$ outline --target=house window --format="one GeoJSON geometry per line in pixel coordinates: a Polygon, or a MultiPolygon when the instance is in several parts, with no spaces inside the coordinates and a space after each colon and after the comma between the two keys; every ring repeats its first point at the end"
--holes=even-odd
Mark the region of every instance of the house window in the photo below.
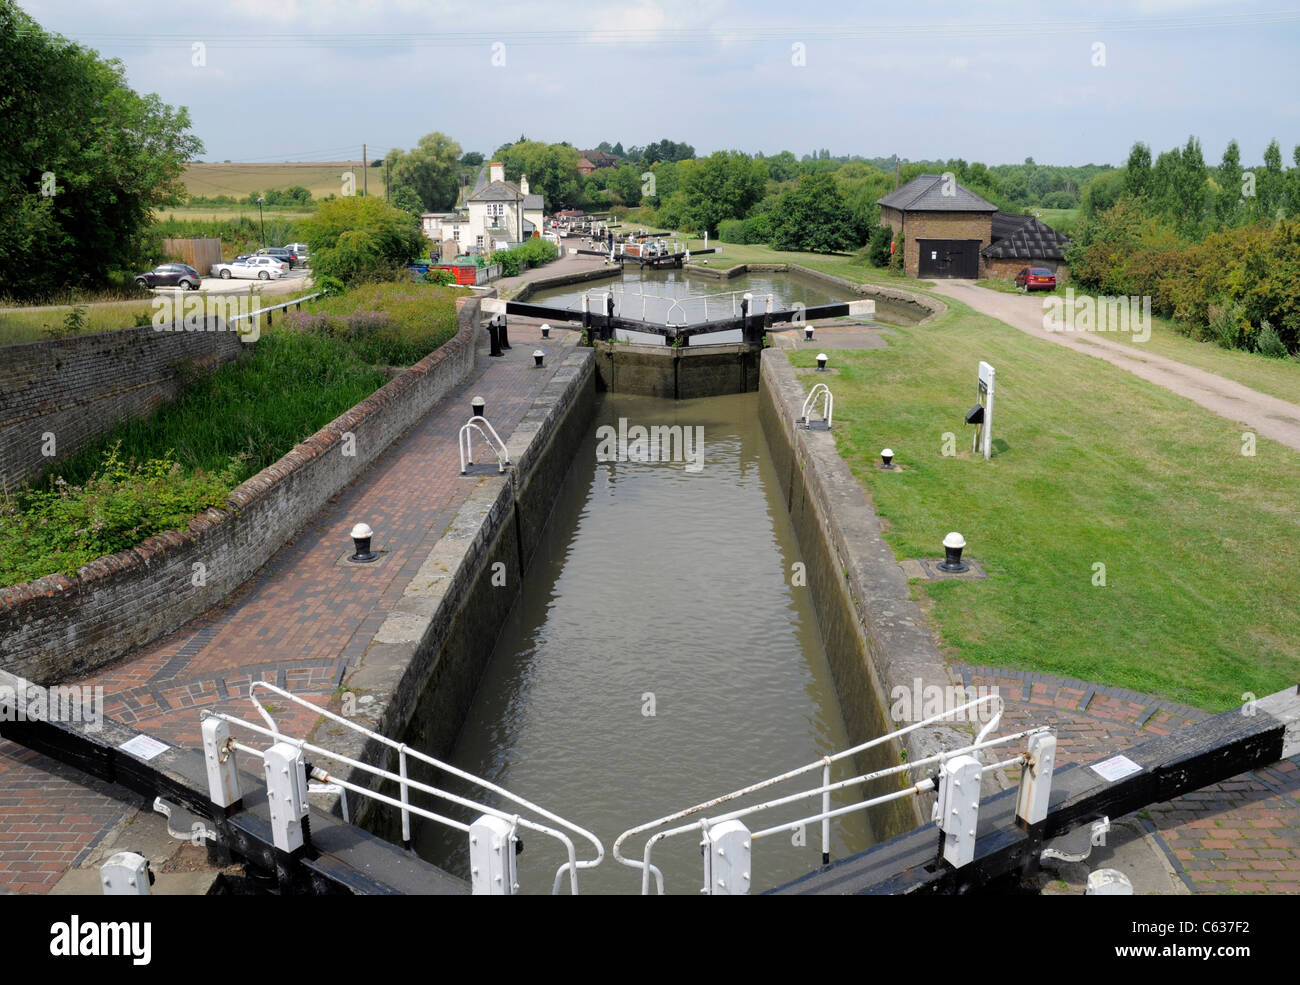
{"type": "Polygon", "coordinates": [[[489,203],[487,207],[487,215],[492,218],[500,218],[505,216],[505,207],[504,203],[489,203]]]}
{"type": "Polygon", "coordinates": [[[484,236],[479,234],[476,238],[476,248],[481,250],[484,245],[484,236]]]}

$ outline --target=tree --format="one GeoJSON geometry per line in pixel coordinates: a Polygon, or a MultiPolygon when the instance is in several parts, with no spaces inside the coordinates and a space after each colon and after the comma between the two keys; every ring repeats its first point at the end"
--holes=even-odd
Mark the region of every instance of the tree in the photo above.
{"type": "Polygon", "coordinates": [[[455,204],[459,186],[458,179],[462,149],[458,143],[439,131],[422,136],[414,149],[407,152],[394,148],[387,157],[391,169],[390,180],[394,186],[407,185],[419,198],[423,205],[423,211],[446,211],[455,204]]]}
{"type": "Polygon", "coordinates": [[[1221,226],[1235,225],[1240,213],[1243,170],[1241,166],[1239,147],[1235,139],[1229,141],[1215,175],[1215,180],[1220,190],[1215,200],[1215,213],[1217,222],[1221,226]]]}
{"type": "Polygon", "coordinates": [[[743,218],[764,193],[768,172],[764,162],[755,161],[741,152],[718,151],[689,168],[679,165],[679,175],[687,203],[686,217],[694,230],[716,233],[719,221],[729,218],[743,218]]]}
{"type": "Polygon", "coordinates": [[[346,284],[361,280],[385,277],[422,254],[427,247],[418,218],[375,197],[348,196],[321,203],[315,215],[301,223],[312,258],[314,277],[336,277],[346,284]]]}
{"type": "Polygon", "coordinates": [[[531,193],[543,194],[546,208],[552,211],[578,205],[583,195],[578,166],[580,156],[577,150],[567,145],[524,140],[498,149],[496,158],[504,163],[506,180],[517,183],[522,175],[527,175],[531,193]]]}
{"type": "Polygon", "coordinates": [[[853,246],[852,216],[832,177],[824,173],[802,177],[796,186],[782,194],[771,213],[772,247],[777,250],[823,252],[843,251],[853,246]]]}
{"type": "Polygon", "coordinates": [[[390,192],[392,206],[419,217],[424,211],[423,204],[418,194],[407,185],[396,185],[390,192]]]}
{"type": "Polygon", "coordinates": [[[774,156],[766,159],[770,178],[778,182],[791,181],[800,175],[799,163],[792,152],[785,150],[774,156]]]}
{"type": "Polygon", "coordinates": [[[5,294],[21,298],[45,297],[65,287],[97,285],[106,281],[111,270],[141,263],[146,257],[146,236],[153,208],[184,195],[181,179],[186,163],[202,152],[202,143],[191,134],[188,112],[165,105],[157,95],[140,96],[127,85],[122,64],[45,31],[10,0],[0,0],[0,179],[0,260],[5,294]]]}
{"type": "Polygon", "coordinates": [[[1088,216],[1095,215],[1106,211],[1115,206],[1126,191],[1124,171],[1112,171],[1098,174],[1084,190],[1080,202],[1083,213],[1088,216]]]}
{"type": "Polygon", "coordinates": [[[1128,158],[1125,174],[1125,184],[1128,195],[1135,197],[1140,197],[1147,193],[1151,180],[1151,152],[1149,147],[1140,141],[1133,145],[1128,158]]]}
{"type": "Polygon", "coordinates": [[[1263,171],[1257,175],[1257,195],[1259,207],[1259,213],[1262,218],[1275,219],[1283,209],[1284,187],[1280,146],[1277,140],[1271,140],[1265,152],[1263,171]]]}
{"type": "Polygon", "coordinates": [[[460,162],[462,166],[473,168],[479,167],[483,164],[485,159],[483,154],[479,152],[467,152],[462,157],[460,162]]]}

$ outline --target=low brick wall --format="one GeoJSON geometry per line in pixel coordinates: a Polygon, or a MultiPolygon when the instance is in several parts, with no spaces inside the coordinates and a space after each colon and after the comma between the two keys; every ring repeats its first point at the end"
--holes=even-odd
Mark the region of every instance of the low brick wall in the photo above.
{"type": "Polygon", "coordinates": [[[995,278],[1011,280],[1023,269],[1029,266],[1045,267],[1054,271],[1059,284],[1068,281],[1068,265],[1062,261],[1050,260],[1040,260],[1030,261],[1022,260],[981,258],[981,276],[987,278],[995,278]]]}
{"type": "Polygon", "coordinates": [[[85,673],[161,637],[209,609],[249,578],[335,495],[365,471],[369,464],[470,374],[475,358],[473,334],[479,321],[479,299],[459,299],[457,336],[231,492],[225,509],[211,509],[191,520],[187,530],[155,535],[134,548],[83,565],[72,579],[59,574],[0,590],[0,667],[43,685],[85,673]]]}
{"type": "MultiPolygon", "coordinates": [[[[343,688],[375,698],[359,714],[363,725],[435,757],[449,757],[506,617],[517,602],[524,577],[543,535],[575,453],[590,428],[597,400],[593,351],[573,346],[558,370],[506,442],[512,467],[503,475],[484,475],[432,549],[379,630],[356,668],[344,678],[343,688]]],[[[398,769],[388,749],[351,731],[329,736],[328,746],[354,759],[398,769]]],[[[391,839],[399,837],[397,813],[353,797],[354,820],[391,839]]],[[[398,797],[396,788],[383,786],[370,774],[355,768],[344,777],[398,797]]],[[[313,803],[338,812],[337,796],[321,795],[313,803]]],[[[426,782],[440,782],[446,777],[433,778],[415,763],[411,775],[426,782]]]]}
{"type": "Polygon", "coordinates": [[[38,474],[48,465],[77,451],[121,421],[145,415],[180,395],[191,369],[213,369],[238,356],[244,347],[236,333],[228,331],[163,331],[147,326],[51,340],[0,346],[0,482],[11,487],[38,474]],[[53,434],[55,455],[46,457],[47,434],[53,434]]]}

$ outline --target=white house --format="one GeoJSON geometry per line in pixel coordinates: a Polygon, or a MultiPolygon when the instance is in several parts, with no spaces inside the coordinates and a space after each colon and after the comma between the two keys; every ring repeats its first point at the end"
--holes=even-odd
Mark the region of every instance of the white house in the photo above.
{"type": "Polygon", "coordinates": [[[445,245],[449,240],[456,244],[458,253],[476,252],[513,246],[541,232],[543,227],[543,196],[530,193],[527,176],[522,174],[518,185],[504,180],[504,163],[492,162],[481,171],[475,186],[455,213],[426,213],[421,217],[426,236],[445,245]]]}

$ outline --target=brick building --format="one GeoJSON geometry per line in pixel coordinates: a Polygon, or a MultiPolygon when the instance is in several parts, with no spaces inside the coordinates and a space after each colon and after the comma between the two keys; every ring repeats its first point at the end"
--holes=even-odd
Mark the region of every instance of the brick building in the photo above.
{"type": "Polygon", "coordinates": [[[1056,273],[1058,281],[1064,281],[1068,275],[1068,268],[1065,262],[1065,251],[1070,241],[1067,237],[1033,217],[997,212],[992,217],[992,242],[981,250],[981,277],[1012,279],[1025,266],[1045,267],[1056,273]]]}
{"type": "Polygon", "coordinates": [[[881,208],[881,221],[904,239],[904,270],[908,276],[934,279],[951,278],[1013,277],[1017,271],[1028,265],[1048,267],[1065,276],[1064,252],[1068,239],[1034,218],[1000,212],[997,207],[946,176],[922,174],[878,201],[881,208]]]}
{"type": "Polygon", "coordinates": [[[980,250],[992,242],[991,218],[998,208],[952,180],[940,175],[920,175],[877,202],[881,207],[881,224],[891,226],[896,238],[900,233],[904,240],[904,269],[907,276],[933,278],[964,277],[975,278],[979,276],[980,250]]]}

